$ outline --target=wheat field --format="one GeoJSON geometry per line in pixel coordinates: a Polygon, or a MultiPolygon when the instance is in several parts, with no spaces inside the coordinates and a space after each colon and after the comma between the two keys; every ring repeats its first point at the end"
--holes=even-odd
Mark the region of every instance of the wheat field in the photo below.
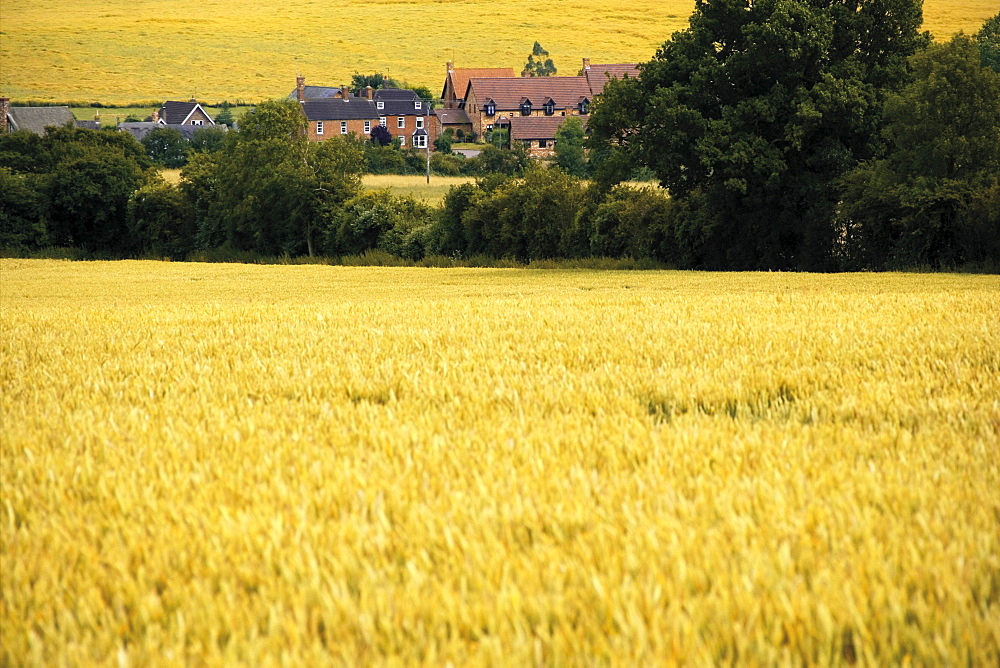
{"type": "Polygon", "coordinates": [[[0,260],[0,665],[594,665],[750,664],[997,665],[1000,646],[1000,280],[990,276],[745,274],[218,265],[189,263],[0,260]]]}
{"type": "MultiPolygon", "coordinates": [[[[209,103],[241,99],[250,102],[284,96],[294,89],[296,75],[302,73],[310,84],[336,86],[348,83],[352,74],[378,71],[437,93],[443,85],[447,60],[461,67],[509,66],[520,72],[536,39],[548,50],[561,74],[577,74],[584,56],[596,62],[636,62],[649,60],[670,34],[685,27],[695,4],[690,0],[668,0],[629,7],[597,0],[553,0],[543,3],[519,0],[490,5],[467,0],[343,0],[333,5],[312,0],[291,0],[279,4],[250,0],[235,5],[221,0],[78,0],[71,9],[41,0],[6,0],[0,4],[0,92],[18,100],[74,101],[125,104],[154,100],[195,98],[209,103]]],[[[960,29],[973,34],[997,9],[996,0],[926,0],[924,26],[941,39],[960,29]]]]}

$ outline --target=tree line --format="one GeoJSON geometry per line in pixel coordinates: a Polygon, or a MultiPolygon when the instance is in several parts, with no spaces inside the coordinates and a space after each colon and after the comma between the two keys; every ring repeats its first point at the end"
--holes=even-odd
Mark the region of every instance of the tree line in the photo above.
{"type": "Polygon", "coordinates": [[[941,44],[918,32],[921,4],[913,0],[877,0],[859,5],[852,0],[769,0],[752,4],[711,0],[698,5],[687,30],[676,33],[634,77],[610,81],[594,107],[586,137],[579,122],[563,124],[551,166],[530,161],[523,147],[486,145],[480,157],[466,160],[442,150],[431,156],[435,173],[477,175],[477,182],[453,187],[439,207],[361,187],[362,173],[422,173],[426,155],[354,136],[310,144],[304,136],[305,121],[294,100],[266,101],[244,116],[237,130],[183,146],[182,178],[176,185],[164,182],[157,171],[174,139],[157,130],[141,144],[125,133],[56,127],[43,137],[18,132],[0,138],[0,248],[25,253],[49,246],[76,247],[95,257],[205,257],[205,253],[343,257],[374,250],[413,261],[433,256],[507,258],[521,262],[553,258],[628,258],[702,269],[875,270],[919,267],[997,270],[1000,265],[1000,28],[1000,15],[989,20],[975,37],[959,35],[941,44]],[[663,187],[637,184],[636,179],[653,178],[663,187]]]}

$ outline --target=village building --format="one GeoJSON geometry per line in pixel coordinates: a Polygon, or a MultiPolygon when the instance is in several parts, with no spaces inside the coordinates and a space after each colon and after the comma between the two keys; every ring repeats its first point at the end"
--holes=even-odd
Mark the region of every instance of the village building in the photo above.
{"type": "Polygon", "coordinates": [[[595,98],[603,93],[606,84],[611,78],[619,79],[627,77],[636,78],[639,74],[638,64],[632,63],[602,64],[591,64],[589,58],[584,58],[582,71],[590,89],[592,98],[595,98]]]}
{"type": "Polygon", "coordinates": [[[206,128],[210,127],[217,131],[228,132],[229,128],[224,125],[215,125],[167,124],[159,122],[147,121],[142,122],[125,122],[119,123],[117,127],[119,131],[127,132],[133,136],[136,140],[140,141],[146,137],[152,131],[158,129],[170,129],[179,133],[185,140],[190,141],[194,138],[195,133],[206,128]]]}
{"type": "Polygon", "coordinates": [[[20,131],[29,131],[39,135],[44,135],[47,127],[77,126],[77,121],[68,106],[35,107],[21,107],[11,106],[9,98],[3,96],[0,100],[0,132],[6,133],[20,131]]]}
{"type": "Polygon", "coordinates": [[[201,105],[192,99],[188,102],[174,101],[165,101],[158,111],[154,111],[152,115],[152,122],[164,125],[190,125],[194,126],[215,125],[214,121],[201,105]]]}

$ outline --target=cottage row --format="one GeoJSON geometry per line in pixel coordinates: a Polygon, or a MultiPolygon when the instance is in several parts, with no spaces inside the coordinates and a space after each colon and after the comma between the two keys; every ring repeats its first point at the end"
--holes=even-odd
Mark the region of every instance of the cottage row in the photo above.
{"type": "MultiPolygon", "coordinates": [[[[310,141],[322,141],[332,136],[352,134],[368,136],[376,126],[382,126],[405,147],[430,148],[438,137],[450,128],[457,137],[473,134],[482,138],[499,129],[508,131],[511,142],[522,143],[536,158],[553,154],[556,131],[567,117],[579,117],[586,128],[592,102],[600,95],[609,79],[638,75],[637,64],[593,64],[585,57],[580,75],[567,77],[530,77],[526,71],[517,77],[512,68],[456,68],[448,61],[441,97],[443,106],[436,109],[410,89],[363,89],[360,95],[353,94],[347,88],[306,85],[305,77],[297,76],[296,87],[288,97],[299,101],[308,123],[307,132],[310,141]]],[[[146,123],[122,123],[119,127],[140,139],[155,127],[172,127],[188,136],[200,127],[214,125],[214,121],[198,102],[167,102],[146,123]]],[[[11,108],[6,98],[1,98],[3,130],[30,129],[41,132],[44,127],[74,122],[67,107],[11,108]]]]}

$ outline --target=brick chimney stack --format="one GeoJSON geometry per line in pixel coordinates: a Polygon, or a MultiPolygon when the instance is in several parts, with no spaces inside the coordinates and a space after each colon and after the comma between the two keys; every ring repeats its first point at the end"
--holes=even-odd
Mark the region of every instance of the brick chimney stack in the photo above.
{"type": "Polygon", "coordinates": [[[305,102],[305,77],[301,75],[296,77],[296,88],[297,98],[299,102],[305,102]]]}
{"type": "Polygon", "coordinates": [[[0,132],[5,133],[9,132],[8,115],[10,108],[10,101],[8,97],[0,97],[0,132]]]}
{"type": "Polygon", "coordinates": [[[453,61],[448,61],[446,67],[446,74],[451,74],[454,70],[454,65],[453,61]]]}
{"type": "Polygon", "coordinates": [[[341,91],[341,96],[344,100],[348,100],[350,95],[349,88],[346,86],[342,86],[341,91]]]}
{"type": "Polygon", "coordinates": [[[586,70],[585,71],[590,69],[590,58],[583,58],[583,70],[586,70]]]}
{"type": "Polygon", "coordinates": [[[154,110],[151,116],[152,122],[157,123],[158,123],[160,119],[160,115],[158,110],[154,110]]]}
{"type": "Polygon", "coordinates": [[[365,87],[365,97],[369,100],[373,100],[374,90],[370,85],[365,87]]]}

